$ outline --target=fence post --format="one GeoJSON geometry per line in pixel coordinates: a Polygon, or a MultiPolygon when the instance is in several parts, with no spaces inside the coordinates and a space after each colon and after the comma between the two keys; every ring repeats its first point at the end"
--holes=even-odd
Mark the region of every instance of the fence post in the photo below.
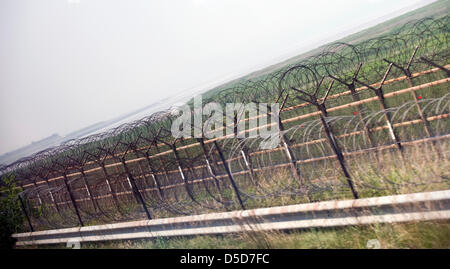
{"type": "Polygon", "coordinates": [[[76,163],[76,164],[80,166],[79,170],[82,176],[83,182],[87,193],[92,205],[95,212],[98,212],[98,209],[95,203],[94,198],[92,194],[92,192],[87,180],[87,178],[84,172],[84,164],[73,158],[69,156],[67,157],[76,163]]]}
{"type": "Polygon", "coordinates": [[[213,142],[219,154],[219,156],[224,166],[225,170],[232,185],[234,191],[237,197],[239,203],[242,209],[245,210],[245,207],[243,202],[239,193],[239,190],[232,175],[228,165],[223,155],[222,151],[220,147],[217,143],[216,141],[213,142]]]}
{"type": "Polygon", "coordinates": [[[26,218],[30,228],[31,232],[34,232],[34,228],[33,227],[30,219],[27,212],[23,201],[19,193],[18,198],[20,202],[21,207],[26,218]]]}
{"type": "Polygon", "coordinates": [[[256,179],[255,181],[253,167],[250,157],[248,153],[247,147],[243,144],[242,143],[242,139],[238,137],[238,128],[237,113],[234,117],[233,122],[234,120],[234,134],[238,142],[238,144],[240,148],[240,152],[243,158],[244,162],[246,166],[249,171],[250,178],[254,184],[257,184],[256,179]]]}
{"type": "MultiPolygon", "coordinates": [[[[332,75],[329,75],[332,79],[346,86],[350,92],[353,100],[355,102],[359,102],[360,98],[357,92],[356,93],[355,85],[356,79],[362,66],[362,63],[360,63],[354,73],[351,83],[348,83],[332,75]]],[[[366,134],[368,140],[371,146],[374,147],[376,146],[371,136],[371,132],[369,127],[366,123],[364,117],[361,106],[359,103],[357,106],[356,104],[356,113],[358,116],[360,120],[364,125],[364,130],[366,134]]]]}
{"type": "MultiPolygon", "coordinates": [[[[208,171],[213,179],[215,187],[216,187],[218,191],[218,195],[219,199],[224,200],[222,195],[221,193],[221,189],[219,180],[217,177],[218,175],[215,170],[211,163],[215,163],[215,161],[210,159],[206,146],[202,137],[201,138],[197,138],[197,141],[200,143],[207,167],[208,167],[208,171]]],[[[217,201],[217,200],[209,190],[208,189],[208,193],[217,201]]],[[[205,188],[207,188],[206,183],[204,180],[205,188]]],[[[226,204],[224,202],[225,208],[227,208],[226,204]]]]}
{"type": "MultiPolygon", "coordinates": [[[[408,83],[409,87],[413,87],[415,86],[412,80],[412,75],[410,69],[410,67],[419,47],[420,46],[416,46],[405,68],[397,64],[392,61],[386,59],[382,59],[386,62],[401,70],[405,75],[407,78],[408,83]]],[[[431,130],[430,124],[419,103],[418,98],[418,97],[415,91],[411,91],[411,94],[415,103],[418,112],[421,119],[424,124],[424,129],[428,137],[432,137],[433,136],[433,132],[431,130]]],[[[441,154],[439,150],[436,146],[436,144],[434,140],[432,143],[433,149],[434,149],[436,153],[438,158],[440,158],[441,154]]]]}
{"type": "Polygon", "coordinates": [[[37,191],[38,189],[37,182],[36,184],[36,180],[34,177],[33,184],[36,190],[36,195],[38,199],[39,205],[42,205],[42,200],[40,196],[39,191],[37,191]]]}
{"type": "Polygon", "coordinates": [[[64,170],[63,175],[63,180],[64,182],[73,206],[75,210],[77,216],[80,224],[82,226],[84,226],[84,224],[81,217],[78,207],[75,200],[69,184],[66,172],[64,170]]]}
{"type": "MultiPolygon", "coordinates": [[[[112,188],[108,173],[105,166],[105,158],[101,158],[98,154],[97,156],[93,154],[88,151],[85,153],[95,158],[95,162],[102,168],[102,172],[105,179],[105,182],[108,188],[108,190],[112,197],[115,205],[118,211],[120,212],[120,208],[118,200],[116,195],[112,188]]],[[[106,152],[108,151],[100,147],[97,147],[98,149],[102,151],[106,152]]]]}
{"type": "Polygon", "coordinates": [[[129,170],[126,164],[126,163],[124,156],[121,160],[122,164],[127,175],[127,177],[131,186],[131,188],[137,202],[141,204],[145,212],[148,219],[150,220],[151,218],[151,216],[145,203],[145,201],[140,193],[133,176],[129,170]]]}
{"type": "Polygon", "coordinates": [[[92,194],[92,191],[88,183],[86,175],[85,175],[83,167],[81,167],[80,170],[81,176],[82,174],[83,182],[84,184],[88,195],[95,212],[98,212],[98,208],[95,201],[94,202],[94,198],[92,194]]]}
{"type": "Polygon", "coordinates": [[[177,150],[175,144],[176,143],[170,145],[170,146],[173,152],[177,163],[178,169],[183,180],[186,191],[188,195],[192,201],[197,202],[193,194],[189,184],[188,179],[185,174],[183,170],[183,166],[177,150]]]}
{"type": "MultiPolygon", "coordinates": [[[[162,169],[164,173],[167,183],[167,185],[170,185],[171,183],[169,176],[168,171],[166,167],[166,163],[163,158],[159,158],[159,159],[161,163],[162,169]]],[[[155,142],[154,144],[157,154],[159,154],[161,153],[159,149],[158,144],[155,142]]],[[[176,201],[179,202],[178,196],[175,190],[173,193],[176,201]]]]}
{"type": "Polygon", "coordinates": [[[148,153],[149,152],[145,152],[145,154],[144,154],[146,158],[153,181],[158,190],[158,195],[161,200],[165,199],[164,198],[164,195],[161,188],[161,184],[155,173],[155,171],[151,163],[150,157],[148,153]]]}
{"type": "Polygon", "coordinates": [[[107,171],[104,163],[100,163],[101,169],[102,167],[102,172],[105,178],[105,181],[109,191],[113,199],[115,205],[120,212],[120,210],[119,203],[116,195],[112,188],[111,183],[109,179],[109,175],[107,171]]]}
{"type": "MultiPolygon", "coordinates": [[[[186,141],[182,138],[184,137],[180,137],[180,143],[183,148],[182,151],[184,152],[185,156],[190,156],[190,155],[187,150],[185,146],[187,145],[183,142],[186,141]]],[[[188,166],[187,169],[190,171],[194,178],[197,176],[194,169],[193,170],[192,166],[188,166]]]]}
{"type": "Polygon", "coordinates": [[[220,186],[217,178],[217,174],[213,167],[212,167],[210,158],[203,140],[203,138],[199,138],[196,140],[200,143],[207,167],[208,167],[208,171],[213,178],[217,189],[220,191],[220,186]]]}
{"type": "MultiPolygon", "coordinates": [[[[281,119],[280,114],[277,115],[278,120],[279,132],[281,141],[285,151],[290,163],[291,170],[294,176],[300,185],[300,186],[304,185],[301,174],[298,168],[297,167],[297,160],[294,154],[290,148],[290,144],[289,140],[285,137],[284,130],[285,132],[284,126],[281,119]]],[[[281,111],[287,101],[288,95],[286,95],[282,102],[281,106],[280,107],[280,111],[281,111]]],[[[272,113],[271,108],[270,106],[268,115],[272,113]]],[[[308,199],[311,200],[309,197],[308,195],[308,199]]]]}
{"type": "Polygon", "coordinates": [[[59,214],[60,214],[60,210],[58,205],[55,199],[51,189],[50,184],[47,177],[48,175],[46,176],[38,176],[40,177],[46,182],[49,192],[51,199],[54,204],[55,208],[58,213],[59,214]]]}
{"type": "Polygon", "coordinates": [[[355,188],[353,181],[347,169],[345,164],[345,160],[341,150],[336,140],[331,128],[327,122],[326,123],[326,119],[328,116],[325,105],[321,104],[320,106],[317,106],[317,110],[321,112],[320,117],[320,119],[324,128],[326,135],[328,141],[331,147],[337,158],[342,170],[344,175],[351,190],[352,194],[355,199],[358,199],[359,197],[358,193],[355,188]]]}
{"type": "Polygon", "coordinates": [[[382,79],[378,88],[375,88],[357,79],[355,80],[359,83],[374,91],[378,99],[380,107],[383,112],[386,121],[390,136],[392,140],[400,151],[402,157],[403,159],[403,148],[399,138],[394,129],[391,120],[389,113],[386,110],[388,109],[386,104],[385,101],[384,94],[382,89],[383,85],[386,80],[389,73],[393,65],[391,62],[388,67],[382,79]]]}
{"type": "MultiPolygon", "coordinates": [[[[333,86],[335,80],[331,80],[331,82],[323,98],[319,99],[317,95],[325,77],[322,77],[318,83],[315,87],[313,93],[309,93],[294,87],[290,87],[294,90],[300,94],[297,98],[311,104],[315,106],[318,112],[320,112],[319,117],[324,128],[326,136],[332,150],[335,154],[337,158],[350,189],[354,198],[358,200],[358,194],[356,190],[352,179],[346,167],[344,157],[331,128],[325,119],[328,117],[328,113],[325,104],[333,86]]],[[[302,66],[298,68],[306,68],[302,66]]],[[[312,71],[306,67],[308,71],[312,71]]]]}

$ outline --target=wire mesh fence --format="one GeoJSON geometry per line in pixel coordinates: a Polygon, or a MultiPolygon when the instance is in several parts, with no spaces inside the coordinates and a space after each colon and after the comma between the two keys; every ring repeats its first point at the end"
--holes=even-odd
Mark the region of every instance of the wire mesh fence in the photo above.
{"type": "MultiPolygon", "coordinates": [[[[450,95],[447,84],[450,80],[448,39],[449,35],[449,15],[439,19],[426,19],[408,23],[391,34],[353,44],[337,43],[324,47],[322,52],[279,70],[213,93],[203,99],[203,105],[214,101],[224,107],[228,103],[280,104],[280,112],[269,110],[265,113],[251,115],[244,109],[223,118],[223,125],[214,127],[214,133],[232,128],[232,135],[224,135],[214,138],[178,138],[171,135],[171,127],[176,117],[172,108],[102,133],[67,142],[57,147],[48,149],[0,168],[2,176],[13,175],[23,189],[20,198],[32,229],[45,229],[88,225],[146,218],[150,219],[193,214],[309,202],[334,199],[369,197],[434,189],[447,189],[449,185],[448,145],[450,95]],[[278,125],[279,144],[271,148],[262,148],[261,144],[267,142],[264,138],[249,136],[251,131],[258,131],[278,125]],[[265,114],[276,114],[277,121],[263,121],[265,114]],[[259,125],[252,130],[249,123],[252,117],[257,118],[259,125]],[[238,130],[238,124],[244,124],[248,129],[238,130]]],[[[202,120],[207,120],[207,115],[201,114],[202,120]]]]}

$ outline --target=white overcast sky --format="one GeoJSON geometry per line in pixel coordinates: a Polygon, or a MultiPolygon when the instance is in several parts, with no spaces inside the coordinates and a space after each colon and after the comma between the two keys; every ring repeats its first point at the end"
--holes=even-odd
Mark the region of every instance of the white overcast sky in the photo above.
{"type": "Polygon", "coordinates": [[[4,153],[56,133],[64,135],[97,122],[110,119],[145,106],[165,97],[177,95],[206,84],[251,71],[281,57],[288,55],[319,40],[338,34],[397,10],[415,4],[410,0],[325,0],[302,1],[278,0],[161,0],[157,1],[71,0],[0,0],[0,154],[4,153]]]}

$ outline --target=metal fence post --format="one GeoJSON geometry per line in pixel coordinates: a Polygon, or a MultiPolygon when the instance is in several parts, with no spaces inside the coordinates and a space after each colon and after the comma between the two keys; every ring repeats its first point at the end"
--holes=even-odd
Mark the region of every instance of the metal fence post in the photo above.
{"type": "Polygon", "coordinates": [[[129,170],[126,164],[125,158],[122,158],[122,164],[127,175],[127,177],[130,183],[132,191],[136,199],[139,205],[139,202],[142,206],[148,219],[151,219],[151,216],[148,209],[146,204],[145,201],[140,193],[133,176],[129,170]]]}
{"type": "Polygon", "coordinates": [[[175,144],[170,145],[171,148],[173,153],[174,153],[175,159],[177,163],[178,169],[184,183],[185,189],[188,195],[192,201],[197,202],[193,194],[187,177],[183,170],[183,166],[176,147],[175,144]]]}
{"type": "MultiPolygon", "coordinates": [[[[355,83],[360,70],[362,66],[362,63],[360,63],[354,73],[352,79],[351,83],[348,83],[332,75],[329,75],[332,79],[346,86],[350,92],[353,100],[355,102],[359,102],[360,98],[357,91],[356,90],[355,83]]],[[[369,126],[366,124],[362,110],[361,104],[357,104],[359,105],[356,105],[356,113],[358,116],[360,120],[364,125],[364,130],[366,134],[368,140],[372,147],[376,146],[371,136],[371,132],[369,126]]]]}
{"type": "MultiPolygon", "coordinates": [[[[165,158],[159,158],[164,175],[165,176],[167,185],[170,185],[171,181],[169,176],[168,171],[166,167],[166,163],[164,159],[165,158]]],[[[157,154],[159,154],[161,153],[159,149],[158,144],[155,142],[154,144],[157,154]]],[[[179,202],[178,196],[175,190],[173,193],[176,201],[179,202]]]]}
{"type": "Polygon", "coordinates": [[[387,111],[388,108],[385,102],[384,94],[382,89],[383,85],[386,80],[388,75],[390,72],[393,65],[390,63],[382,79],[378,88],[375,88],[361,81],[356,79],[357,82],[361,84],[374,91],[378,99],[380,107],[383,112],[384,117],[389,131],[389,134],[392,140],[399,150],[400,150],[402,158],[403,158],[403,148],[399,138],[394,129],[392,124],[390,115],[387,111]]]}
{"type": "Polygon", "coordinates": [[[109,179],[109,175],[107,171],[104,163],[101,163],[100,166],[101,166],[103,175],[104,175],[106,184],[108,188],[108,190],[112,197],[115,205],[120,212],[120,210],[119,203],[116,195],[112,188],[111,183],[109,179]]]}
{"type": "MultiPolygon", "coordinates": [[[[405,75],[407,78],[408,83],[409,87],[413,87],[415,86],[412,80],[412,75],[410,69],[410,67],[419,47],[420,46],[416,46],[405,68],[399,65],[394,62],[387,59],[382,59],[386,62],[401,70],[405,75]]],[[[411,91],[411,94],[415,103],[418,112],[421,119],[424,124],[424,129],[428,137],[432,137],[433,136],[433,132],[431,130],[430,124],[419,103],[418,98],[418,97],[415,91],[411,91]]],[[[438,158],[440,158],[441,154],[439,150],[436,146],[436,144],[434,140],[432,143],[433,149],[434,149],[436,153],[438,158]]]]}
{"type": "Polygon", "coordinates": [[[151,163],[150,157],[148,153],[149,152],[145,152],[145,155],[153,181],[158,190],[158,195],[161,201],[162,200],[164,199],[164,195],[162,191],[161,184],[159,181],[159,180],[151,163]]]}
{"type": "Polygon", "coordinates": [[[63,173],[63,180],[64,182],[73,206],[75,210],[77,217],[81,226],[84,226],[84,224],[81,217],[78,207],[75,200],[69,184],[67,176],[65,170],[63,173]]]}
{"type": "Polygon", "coordinates": [[[320,117],[320,119],[324,128],[326,135],[328,141],[331,147],[337,158],[343,173],[345,177],[354,198],[357,199],[359,198],[358,192],[356,190],[352,179],[347,169],[345,164],[345,160],[341,150],[336,140],[331,128],[327,122],[326,119],[328,116],[326,109],[326,107],[322,104],[319,106],[317,106],[317,110],[321,112],[320,117]]]}
{"type": "Polygon", "coordinates": [[[245,164],[249,172],[250,178],[254,184],[258,184],[257,183],[254,176],[253,165],[250,156],[249,156],[247,147],[243,144],[242,143],[242,139],[238,137],[238,125],[237,114],[236,114],[233,119],[234,127],[233,132],[234,130],[234,134],[238,142],[238,144],[240,148],[240,152],[243,158],[245,164]]]}
{"type": "Polygon", "coordinates": [[[221,149],[219,145],[218,145],[216,141],[213,142],[219,154],[219,156],[224,166],[225,170],[232,185],[234,191],[237,197],[239,203],[242,209],[245,210],[245,207],[240,195],[239,190],[234,179],[227,163],[225,159],[221,149]]]}
{"type": "Polygon", "coordinates": [[[31,232],[34,232],[34,229],[32,225],[31,221],[27,212],[23,201],[19,193],[18,198],[20,202],[21,208],[26,218],[30,228],[31,232]]]}
{"type": "Polygon", "coordinates": [[[214,168],[212,167],[210,158],[203,140],[203,138],[198,138],[197,140],[200,144],[208,170],[208,171],[213,178],[217,189],[220,191],[220,187],[219,183],[217,179],[217,174],[214,168]]]}
{"type": "Polygon", "coordinates": [[[98,208],[94,199],[95,199],[93,195],[92,196],[92,191],[88,183],[86,175],[85,175],[83,167],[81,167],[80,170],[81,176],[82,174],[83,182],[84,184],[88,195],[92,205],[94,209],[94,211],[98,212],[98,208]]]}
{"type": "MultiPolygon", "coordinates": [[[[289,160],[291,170],[294,176],[300,185],[300,186],[304,185],[301,174],[297,166],[297,160],[294,154],[290,148],[290,143],[289,141],[285,136],[284,132],[285,130],[279,113],[277,117],[278,119],[279,133],[282,144],[284,148],[284,150],[289,160]]],[[[281,106],[280,107],[280,111],[281,111],[287,101],[288,95],[286,95],[282,102],[281,106]]],[[[269,107],[269,113],[271,116],[272,110],[271,112],[271,107],[269,107]]],[[[310,200],[309,196],[308,199],[310,200]]]]}

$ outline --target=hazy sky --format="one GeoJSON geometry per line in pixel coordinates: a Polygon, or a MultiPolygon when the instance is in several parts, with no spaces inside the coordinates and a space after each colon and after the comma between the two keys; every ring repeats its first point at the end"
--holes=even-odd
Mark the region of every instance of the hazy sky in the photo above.
{"type": "Polygon", "coordinates": [[[166,97],[182,93],[195,87],[250,71],[317,41],[337,34],[397,10],[415,4],[410,0],[328,0],[299,1],[279,0],[161,0],[157,1],[69,0],[0,0],[0,154],[41,139],[55,133],[63,135],[97,122],[110,119],[139,108],[166,97]]]}

